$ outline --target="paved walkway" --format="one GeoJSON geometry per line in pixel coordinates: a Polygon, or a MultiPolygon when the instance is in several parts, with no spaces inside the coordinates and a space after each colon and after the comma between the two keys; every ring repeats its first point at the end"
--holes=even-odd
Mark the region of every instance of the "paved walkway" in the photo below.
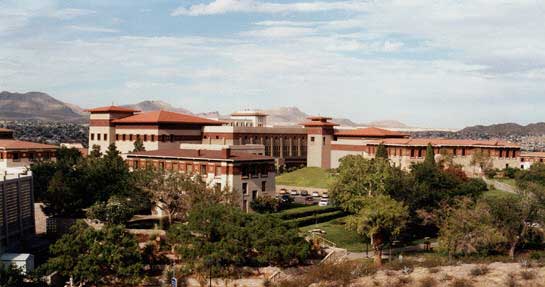
{"type": "MultiPolygon", "coordinates": [[[[396,256],[400,253],[413,252],[420,251],[424,251],[426,247],[425,244],[418,244],[418,245],[402,247],[403,248],[395,248],[391,250],[393,255],[396,256]]],[[[346,259],[351,260],[363,259],[372,258],[374,257],[374,251],[370,250],[368,253],[364,252],[349,252],[347,255],[346,259]]],[[[383,252],[383,258],[389,258],[389,251],[390,251],[387,247],[383,252]]],[[[437,242],[433,242],[429,245],[432,249],[437,247],[437,242]]]]}
{"type": "Polygon", "coordinates": [[[501,182],[493,179],[489,179],[485,177],[483,177],[483,179],[486,183],[488,185],[493,185],[496,189],[507,192],[512,193],[516,193],[516,188],[511,185],[504,183],[501,182]]]}

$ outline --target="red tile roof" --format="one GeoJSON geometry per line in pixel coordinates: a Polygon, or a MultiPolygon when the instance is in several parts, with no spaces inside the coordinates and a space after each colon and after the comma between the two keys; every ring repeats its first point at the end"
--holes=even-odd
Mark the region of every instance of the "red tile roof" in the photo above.
{"type": "Polygon", "coordinates": [[[545,152],[522,152],[521,155],[523,157],[545,157],[545,152]]]}
{"type": "Polygon", "coordinates": [[[112,121],[113,123],[130,124],[136,123],[140,124],[145,123],[169,123],[192,124],[215,125],[220,125],[224,123],[218,121],[190,115],[161,110],[159,111],[146,112],[123,118],[112,121]]]}
{"type": "Polygon", "coordinates": [[[269,115],[263,112],[255,111],[239,111],[241,112],[236,112],[231,114],[231,116],[267,116],[269,115]]]}
{"type": "Polygon", "coordinates": [[[306,122],[298,124],[307,127],[331,127],[338,126],[338,124],[330,122],[322,122],[316,121],[312,121],[310,122],[306,122]]]}
{"type": "Polygon", "coordinates": [[[104,106],[106,107],[101,107],[90,109],[85,110],[86,112],[95,113],[106,113],[111,112],[128,113],[141,112],[138,110],[116,106],[104,106]]]}
{"type": "Polygon", "coordinates": [[[160,150],[137,152],[129,153],[128,158],[137,157],[166,158],[200,159],[200,160],[241,161],[253,161],[270,160],[274,160],[274,158],[267,156],[253,154],[245,152],[237,152],[231,151],[230,156],[226,158],[221,150],[204,150],[182,149],[175,149],[171,150],[160,150]]]}
{"type": "Polygon", "coordinates": [[[307,117],[308,120],[315,121],[325,121],[332,120],[332,118],[331,117],[317,116],[311,116],[307,117]]]}
{"type": "Polygon", "coordinates": [[[337,130],[335,133],[336,136],[357,137],[405,137],[409,136],[408,134],[396,131],[392,131],[384,129],[373,127],[364,128],[349,130],[337,130]]]}
{"type": "Polygon", "coordinates": [[[0,149],[8,149],[12,150],[23,149],[57,149],[58,147],[54,145],[50,145],[23,141],[14,140],[10,139],[0,139],[0,149]]]}
{"type": "Polygon", "coordinates": [[[506,141],[496,140],[471,140],[453,139],[427,138],[405,139],[391,138],[387,138],[382,140],[370,141],[369,140],[368,144],[380,144],[391,145],[414,146],[426,146],[431,143],[434,146],[463,146],[486,147],[499,147],[520,148],[520,146],[506,141]]]}
{"type": "Polygon", "coordinates": [[[4,128],[0,128],[0,132],[14,132],[12,130],[4,128]]]}

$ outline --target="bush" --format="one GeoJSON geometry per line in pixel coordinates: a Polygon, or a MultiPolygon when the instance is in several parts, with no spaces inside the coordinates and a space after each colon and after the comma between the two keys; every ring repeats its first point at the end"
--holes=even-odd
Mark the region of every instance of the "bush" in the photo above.
{"type": "Polygon", "coordinates": [[[531,280],[535,279],[536,275],[536,273],[534,271],[524,270],[519,273],[520,277],[524,280],[531,280]]]}
{"type": "Polygon", "coordinates": [[[503,172],[504,176],[510,178],[510,179],[514,179],[516,176],[519,170],[519,169],[514,168],[510,167],[506,167],[503,172]]]}
{"type": "Polygon", "coordinates": [[[486,275],[489,271],[488,267],[485,265],[478,265],[480,266],[476,266],[470,270],[470,274],[475,277],[479,276],[486,275]]]}
{"type": "Polygon", "coordinates": [[[360,263],[347,261],[339,264],[321,264],[312,266],[302,272],[302,273],[287,280],[284,280],[273,285],[277,287],[293,287],[308,286],[317,283],[330,283],[324,286],[350,286],[351,281],[360,277],[375,274],[377,270],[372,264],[372,262],[364,262],[360,263]]]}
{"type": "Polygon", "coordinates": [[[516,275],[512,273],[508,274],[505,284],[508,287],[517,287],[519,286],[518,282],[517,284],[516,275]]]}
{"type": "Polygon", "coordinates": [[[496,177],[498,172],[496,169],[488,169],[484,171],[485,176],[490,179],[492,179],[496,177]]]}
{"type": "Polygon", "coordinates": [[[462,278],[457,278],[453,280],[450,285],[452,287],[473,287],[474,285],[474,283],[470,280],[462,278]]]}
{"type": "Polygon", "coordinates": [[[272,213],[280,211],[283,207],[282,201],[278,199],[268,196],[262,196],[264,197],[259,197],[255,200],[250,203],[250,206],[253,211],[260,213],[272,213]]]}
{"type": "Polygon", "coordinates": [[[531,251],[529,254],[529,258],[533,260],[539,261],[543,259],[545,259],[545,252],[543,251],[531,251]]]}
{"type": "Polygon", "coordinates": [[[422,278],[420,281],[419,281],[417,286],[420,287],[434,287],[438,286],[438,281],[432,277],[428,277],[430,276],[422,278]]]}

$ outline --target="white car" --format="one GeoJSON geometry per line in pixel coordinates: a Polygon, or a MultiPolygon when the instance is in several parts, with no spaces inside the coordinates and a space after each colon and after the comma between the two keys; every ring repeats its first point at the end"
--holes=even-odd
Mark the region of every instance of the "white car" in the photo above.
{"type": "Polygon", "coordinates": [[[312,196],[315,197],[320,197],[319,193],[317,191],[313,191],[315,192],[312,192],[312,196]]]}
{"type": "Polygon", "coordinates": [[[328,193],[324,192],[322,195],[322,199],[323,198],[327,199],[328,197],[328,193]]]}
{"type": "Polygon", "coordinates": [[[290,193],[290,195],[295,196],[299,195],[298,194],[298,191],[296,190],[291,190],[290,193]]]}
{"type": "Polygon", "coordinates": [[[319,202],[319,206],[328,206],[329,204],[329,200],[325,198],[322,198],[319,202]]]}

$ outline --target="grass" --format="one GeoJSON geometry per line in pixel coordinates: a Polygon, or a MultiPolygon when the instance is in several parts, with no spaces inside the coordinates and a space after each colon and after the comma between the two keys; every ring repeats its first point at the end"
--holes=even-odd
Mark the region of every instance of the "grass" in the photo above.
{"type": "Polygon", "coordinates": [[[307,206],[303,207],[293,208],[282,211],[277,214],[281,216],[281,217],[285,215],[289,215],[302,213],[311,212],[315,211],[319,213],[328,210],[334,210],[335,208],[329,206],[324,207],[316,205],[310,205],[312,206],[307,206]]]}
{"type": "Polygon", "coordinates": [[[491,189],[483,194],[483,197],[486,198],[494,198],[505,197],[509,197],[516,196],[515,194],[500,190],[496,189],[491,189]]]}
{"type": "Polygon", "coordinates": [[[340,218],[327,222],[308,226],[301,228],[302,231],[307,232],[313,229],[322,229],[327,233],[322,236],[331,241],[337,244],[337,247],[346,249],[352,252],[364,252],[365,248],[363,241],[359,235],[354,231],[350,231],[345,228],[344,218],[340,218]]]}
{"type": "Polygon", "coordinates": [[[276,185],[284,185],[302,187],[316,188],[320,188],[327,189],[333,180],[333,176],[325,169],[314,167],[308,167],[300,169],[291,172],[282,174],[276,177],[276,185]]]}
{"type": "Polygon", "coordinates": [[[507,178],[497,178],[496,180],[502,183],[507,184],[511,186],[516,187],[516,183],[515,179],[507,178]]]}

